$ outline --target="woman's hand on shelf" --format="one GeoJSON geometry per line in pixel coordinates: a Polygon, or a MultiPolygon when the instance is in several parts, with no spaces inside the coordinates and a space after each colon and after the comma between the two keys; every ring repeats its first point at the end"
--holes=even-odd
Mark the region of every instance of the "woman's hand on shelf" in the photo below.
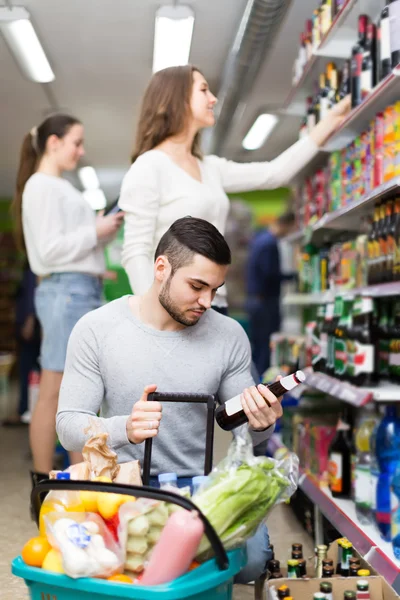
{"type": "Polygon", "coordinates": [[[311,139],[321,148],[329,138],[338,128],[347,117],[351,111],[351,96],[348,95],[341,100],[329,110],[325,118],[314,127],[309,134],[311,139]]]}

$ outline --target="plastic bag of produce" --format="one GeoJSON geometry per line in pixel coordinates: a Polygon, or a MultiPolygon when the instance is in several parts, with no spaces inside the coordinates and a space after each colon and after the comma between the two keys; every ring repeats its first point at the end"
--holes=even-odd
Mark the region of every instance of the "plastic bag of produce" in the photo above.
{"type": "MultiPolygon", "coordinates": [[[[239,546],[253,535],[260,524],[266,517],[273,506],[290,498],[296,489],[298,480],[298,457],[293,453],[289,453],[279,461],[266,457],[254,457],[252,442],[247,425],[237,429],[226,458],[221,461],[210,475],[207,484],[191,498],[213,526],[227,550],[239,546]]],[[[208,539],[204,536],[199,548],[198,557],[203,560],[209,556],[210,546],[208,539]]]]}
{"type": "Polygon", "coordinates": [[[72,578],[91,577],[108,577],[122,570],[123,565],[121,549],[110,533],[101,517],[93,513],[53,513],[48,514],[44,517],[47,537],[52,547],[61,552],[64,572],[72,578]]]}

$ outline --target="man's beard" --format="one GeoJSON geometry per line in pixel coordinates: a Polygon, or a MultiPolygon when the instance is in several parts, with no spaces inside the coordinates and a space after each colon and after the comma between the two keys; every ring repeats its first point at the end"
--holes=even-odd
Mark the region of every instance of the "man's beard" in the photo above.
{"type": "Polygon", "coordinates": [[[174,320],[178,323],[182,325],[190,327],[196,325],[200,317],[194,320],[187,317],[185,315],[173,301],[169,293],[172,276],[171,275],[160,292],[158,298],[160,303],[163,307],[174,320]]]}

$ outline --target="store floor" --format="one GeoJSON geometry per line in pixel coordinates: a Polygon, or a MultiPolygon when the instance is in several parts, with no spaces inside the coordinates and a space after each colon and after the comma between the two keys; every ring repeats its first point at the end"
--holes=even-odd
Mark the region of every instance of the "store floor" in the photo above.
{"type": "MultiPolygon", "coordinates": [[[[0,548],[0,600],[28,600],[27,589],[24,582],[12,576],[10,572],[10,565],[12,558],[18,555],[25,541],[36,534],[36,528],[29,518],[28,501],[30,490],[29,472],[30,465],[27,427],[9,428],[0,427],[0,548]]],[[[305,557],[313,557],[313,541],[304,532],[287,505],[280,505],[274,509],[268,520],[271,540],[275,548],[276,556],[284,564],[288,557],[288,552],[292,542],[302,542],[304,546],[305,557]]],[[[253,586],[235,586],[234,600],[249,600],[254,597],[253,586]]],[[[225,434],[216,438],[216,456],[222,456],[225,452],[229,439],[225,434]]]]}

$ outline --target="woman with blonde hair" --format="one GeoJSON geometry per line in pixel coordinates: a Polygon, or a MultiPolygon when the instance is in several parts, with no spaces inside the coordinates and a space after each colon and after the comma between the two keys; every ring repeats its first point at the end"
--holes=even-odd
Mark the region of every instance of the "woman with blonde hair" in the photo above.
{"type": "MultiPolygon", "coordinates": [[[[350,110],[350,98],[345,98],[330,110],[326,118],[318,123],[309,135],[297,142],[276,158],[269,162],[237,163],[215,156],[202,156],[199,135],[202,129],[214,125],[215,119],[213,110],[217,100],[210,90],[206,80],[200,70],[192,65],[164,69],[154,74],[144,95],[137,130],[135,147],[132,158],[133,164],[123,180],[119,205],[125,212],[125,233],[122,260],[134,294],[143,294],[152,284],[154,251],[161,237],[176,219],[188,215],[208,220],[224,235],[229,206],[228,193],[277,188],[289,184],[292,179],[318,151],[350,110]]],[[[222,313],[227,311],[226,290],[224,285],[209,302],[222,313]]]]}
{"type": "MultiPolygon", "coordinates": [[[[102,282],[101,277],[105,271],[104,246],[117,231],[121,224],[124,213],[108,216],[96,215],[80,192],[61,176],[63,171],[73,171],[84,154],[84,130],[80,121],[68,115],[57,114],[49,117],[25,136],[21,151],[13,209],[17,236],[21,250],[26,251],[31,269],[40,282],[35,291],[35,307],[42,331],[41,356],[41,376],[39,396],[30,425],[30,441],[33,458],[33,483],[48,474],[52,467],[56,435],[55,422],[59,392],[64,369],[68,339],[74,325],[85,314],[101,305],[102,282]]],[[[71,455],[72,462],[79,460],[79,456],[71,455]]]]}

